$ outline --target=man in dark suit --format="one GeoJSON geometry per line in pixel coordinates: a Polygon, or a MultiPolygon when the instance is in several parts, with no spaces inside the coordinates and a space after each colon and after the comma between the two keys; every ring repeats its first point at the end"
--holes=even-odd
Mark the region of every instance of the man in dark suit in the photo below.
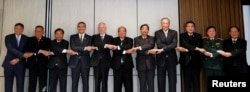
{"type": "Polygon", "coordinates": [[[78,89],[79,79],[81,75],[82,81],[82,85],[83,83],[82,89],[83,87],[83,92],[89,92],[89,79],[90,61],[90,51],[92,50],[91,43],[92,41],[91,36],[85,33],[86,27],[86,26],[85,22],[79,22],[77,25],[77,27],[78,33],[70,36],[70,46],[73,51],[73,52],[70,57],[69,66],[71,67],[72,79],[72,92],[78,92],[78,89]]]}
{"type": "Polygon", "coordinates": [[[118,28],[118,37],[114,38],[112,42],[112,44],[116,46],[113,50],[113,55],[111,63],[111,68],[113,69],[114,77],[114,92],[122,92],[122,84],[124,83],[125,88],[125,92],[133,92],[133,82],[132,75],[133,71],[132,70],[134,65],[133,64],[132,56],[131,55],[133,52],[131,48],[133,47],[133,39],[126,37],[126,33],[127,31],[125,27],[123,26],[122,26],[118,28]]]}
{"type": "Polygon", "coordinates": [[[13,88],[14,76],[16,79],[16,88],[17,92],[23,92],[24,90],[24,82],[25,72],[26,58],[30,57],[33,54],[31,53],[25,53],[27,49],[27,47],[26,45],[28,37],[27,36],[22,34],[24,27],[25,26],[21,23],[16,23],[14,27],[14,34],[7,35],[5,38],[5,45],[7,49],[7,53],[3,62],[2,66],[4,69],[4,74],[5,88],[5,92],[13,92],[13,88]]]}
{"type": "Polygon", "coordinates": [[[146,24],[144,24],[140,26],[140,29],[141,35],[135,38],[134,39],[134,46],[133,51],[134,49],[137,53],[136,58],[136,68],[138,72],[139,81],[140,87],[140,92],[154,92],[154,84],[155,66],[155,52],[151,52],[151,51],[154,47],[155,43],[155,38],[149,35],[148,34],[149,30],[149,26],[146,24]]]}
{"type": "Polygon", "coordinates": [[[162,29],[159,30],[155,32],[155,37],[156,41],[157,49],[159,49],[156,56],[157,71],[158,77],[158,92],[166,92],[166,70],[168,70],[168,76],[169,92],[176,92],[176,85],[177,81],[176,70],[176,65],[178,64],[176,51],[175,49],[177,46],[177,33],[175,30],[169,29],[170,21],[168,18],[163,18],[162,17],[161,22],[162,29]]]}
{"type": "Polygon", "coordinates": [[[59,79],[60,87],[60,92],[68,92],[66,91],[67,85],[66,87],[67,79],[67,54],[72,54],[73,52],[72,50],[68,50],[69,44],[69,42],[63,39],[64,31],[63,29],[59,28],[57,29],[56,29],[54,33],[55,35],[55,39],[51,41],[51,45],[50,50],[52,54],[51,55],[49,59],[48,65],[49,71],[49,92],[57,92],[57,85],[59,79]]]}
{"type": "Polygon", "coordinates": [[[223,47],[224,53],[222,50],[221,55],[223,55],[225,57],[224,60],[224,67],[225,75],[228,76],[245,76],[247,74],[248,70],[248,65],[246,59],[246,50],[247,44],[246,40],[239,38],[239,34],[240,32],[238,27],[234,26],[231,26],[229,30],[230,38],[227,39],[223,41],[223,47]]]}
{"type": "Polygon", "coordinates": [[[44,32],[44,27],[39,25],[35,27],[35,36],[29,38],[28,41],[27,46],[28,44],[28,52],[32,52],[33,54],[34,55],[29,58],[28,57],[27,66],[29,70],[29,81],[28,92],[36,92],[37,77],[38,78],[39,76],[39,92],[43,92],[47,90],[47,86],[46,88],[47,82],[47,73],[48,69],[47,67],[48,61],[48,57],[51,53],[49,52],[51,40],[50,39],[43,36],[44,32]]]}
{"type": "Polygon", "coordinates": [[[111,60],[110,50],[115,48],[115,46],[111,44],[113,37],[107,34],[106,33],[106,24],[102,22],[98,24],[98,30],[99,34],[93,35],[92,39],[92,43],[96,48],[92,54],[91,63],[94,68],[94,72],[95,86],[95,92],[100,92],[100,86],[101,87],[100,83],[102,83],[102,90],[101,92],[107,92],[107,84],[108,76],[111,60]]]}
{"type": "Polygon", "coordinates": [[[203,48],[202,37],[201,35],[195,32],[194,31],[195,27],[195,23],[192,21],[187,21],[185,25],[185,32],[180,35],[180,47],[177,47],[176,49],[181,52],[180,55],[180,61],[182,72],[184,79],[184,91],[187,92],[200,92],[200,79],[201,61],[201,57],[202,53],[206,52],[203,48]]]}

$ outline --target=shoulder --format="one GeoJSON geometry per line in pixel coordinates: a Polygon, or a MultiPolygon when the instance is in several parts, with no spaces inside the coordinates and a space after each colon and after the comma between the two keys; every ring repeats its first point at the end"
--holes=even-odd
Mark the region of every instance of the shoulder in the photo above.
{"type": "Polygon", "coordinates": [[[210,40],[208,39],[210,38],[206,37],[201,38],[205,41],[210,40]]]}
{"type": "Polygon", "coordinates": [[[161,29],[157,30],[154,32],[157,34],[161,32],[163,30],[161,29]]]}
{"type": "Polygon", "coordinates": [[[16,35],[14,34],[8,34],[10,35],[6,35],[5,38],[15,37],[14,36],[16,35]]]}
{"type": "Polygon", "coordinates": [[[140,38],[142,36],[138,36],[133,39],[136,40],[140,38]]]}
{"type": "Polygon", "coordinates": [[[114,37],[108,34],[104,35],[110,38],[112,38],[114,37]]]}
{"type": "Polygon", "coordinates": [[[62,39],[63,42],[68,43],[70,42],[64,39],[62,39]]]}
{"type": "Polygon", "coordinates": [[[169,32],[177,33],[177,31],[172,29],[169,29],[169,32]]]}
{"type": "Polygon", "coordinates": [[[73,34],[69,37],[73,37],[78,36],[78,34],[73,34]]]}
{"type": "Polygon", "coordinates": [[[124,38],[128,40],[134,40],[132,38],[128,37],[124,38]]]}
{"type": "Polygon", "coordinates": [[[201,34],[196,32],[192,33],[196,36],[200,36],[201,38],[201,34]]]}
{"type": "Polygon", "coordinates": [[[91,35],[87,34],[85,34],[85,37],[89,38],[93,37],[91,35]]]}

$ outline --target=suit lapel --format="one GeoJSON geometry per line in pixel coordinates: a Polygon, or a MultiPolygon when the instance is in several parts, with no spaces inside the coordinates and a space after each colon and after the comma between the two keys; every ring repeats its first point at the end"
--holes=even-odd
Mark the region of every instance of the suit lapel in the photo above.
{"type": "Polygon", "coordinates": [[[13,36],[14,43],[16,47],[18,47],[16,35],[15,37],[15,33],[13,36]]]}

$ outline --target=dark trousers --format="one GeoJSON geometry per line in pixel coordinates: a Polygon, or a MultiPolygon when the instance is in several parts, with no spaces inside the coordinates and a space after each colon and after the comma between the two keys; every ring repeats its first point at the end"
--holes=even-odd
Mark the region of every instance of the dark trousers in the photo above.
{"type": "Polygon", "coordinates": [[[125,69],[124,66],[121,66],[120,69],[116,70],[114,70],[114,92],[122,92],[122,84],[124,84],[125,90],[125,92],[133,92],[133,84],[132,73],[132,69],[125,69]]]}
{"type": "Polygon", "coordinates": [[[184,80],[184,92],[200,92],[200,73],[201,67],[198,65],[192,64],[188,64],[190,65],[184,66],[182,68],[184,80]]]}
{"type": "Polygon", "coordinates": [[[140,92],[154,92],[154,80],[155,70],[145,70],[141,71],[138,71],[138,74],[140,86],[140,92]]]}
{"type": "MultiPolygon", "coordinates": [[[[215,76],[223,76],[224,74],[223,70],[221,69],[213,69],[207,68],[203,68],[206,81],[205,80],[206,84],[206,90],[209,90],[208,89],[208,83],[209,85],[208,81],[208,77],[215,76]]],[[[207,91],[207,92],[208,92],[209,91],[207,91]]]]}
{"type": "Polygon", "coordinates": [[[173,64],[167,63],[165,67],[162,67],[158,66],[157,68],[157,72],[158,76],[157,75],[158,83],[158,92],[166,92],[166,72],[168,72],[169,91],[167,92],[176,92],[176,85],[177,81],[176,70],[176,64],[173,64]]]}
{"type": "Polygon", "coordinates": [[[17,92],[23,92],[24,90],[24,84],[25,70],[25,66],[20,64],[18,64],[12,69],[4,68],[4,72],[5,88],[5,92],[13,92],[13,88],[14,76],[16,79],[16,88],[17,92]]]}
{"type": "Polygon", "coordinates": [[[94,72],[95,86],[95,91],[93,92],[108,92],[107,89],[108,85],[107,87],[108,75],[109,71],[109,67],[104,67],[103,68],[104,64],[103,65],[101,61],[98,66],[94,67],[94,72]],[[102,88],[100,88],[100,87],[102,83],[102,88]],[[102,91],[99,90],[102,89],[102,91]]]}
{"type": "Polygon", "coordinates": [[[57,84],[59,79],[60,87],[60,92],[66,92],[67,85],[66,87],[67,79],[67,68],[63,69],[59,69],[59,68],[55,66],[54,68],[50,69],[48,70],[50,70],[49,73],[49,92],[57,92],[57,84]]]}
{"type": "Polygon", "coordinates": [[[29,79],[28,92],[36,92],[37,78],[39,79],[39,92],[46,92],[47,88],[46,90],[47,80],[47,73],[48,69],[45,67],[47,66],[45,66],[41,68],[41,66],[37,65],[30,67],[29,70],[29,79]]]}
{"type": "Polygon", "coordinates": [[[79,81],[80,75],[82,79],[82,84],[83,92],[89,92],[89,73],[90,69],[88,68],[83,68],[82,66],[82,62],[84,61],[79,61],[79,62],[76,67],[77,68],[71,68],[72,72],[72,92],[78,92],[78,87],[79,81]]]}

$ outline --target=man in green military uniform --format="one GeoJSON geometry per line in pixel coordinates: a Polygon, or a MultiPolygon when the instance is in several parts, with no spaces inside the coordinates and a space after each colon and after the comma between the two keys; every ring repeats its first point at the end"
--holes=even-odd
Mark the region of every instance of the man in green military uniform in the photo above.
{"type": "Polygon", "coordinates": [[[213,26],[209,26],[206,31],[208,37],[203,39],[203,46],[206,51],[207,52],[204,52],[205,57],[203,59],[203,69],[205,74],[206,80],[207,83],[207,78],[210,76],[223,76],[223,57],[218,53],[223,50],[223,40],[218,38],[216,38],[216,28],[213,26]]]}

